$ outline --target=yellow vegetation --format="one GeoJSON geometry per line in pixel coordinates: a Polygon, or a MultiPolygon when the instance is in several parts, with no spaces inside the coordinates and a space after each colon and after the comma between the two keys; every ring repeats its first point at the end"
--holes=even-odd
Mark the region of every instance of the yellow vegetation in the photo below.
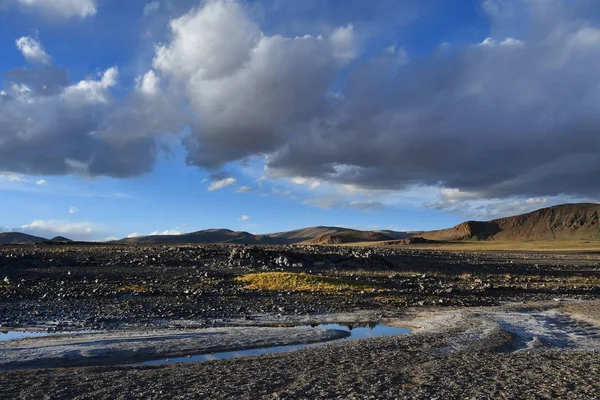
{"type": "Polygon", "coordinates": [[[140,284],[136,285],[129,285],[119,286],[115,289],[121,292],[140,293],[145,292],[148,288],[144,285],[140,284]]]}
{"type": "Polygon", "coordinates": [[[234,278],[238,281],[245,283],[244,289],[255,289],[279,291],[309,291],[330,292],[351,291],[374,290],[374,288],[356,282],[329,277],[300,273],[271,272],[261,273],[248,274],[234,278]]]}

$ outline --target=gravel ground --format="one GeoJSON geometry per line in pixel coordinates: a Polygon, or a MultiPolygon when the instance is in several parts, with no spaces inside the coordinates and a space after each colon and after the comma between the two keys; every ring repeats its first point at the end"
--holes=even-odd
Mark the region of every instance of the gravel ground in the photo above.
{"type": "Polygon", "coordinates": [[[40,327],[51,330],[76,329],[129,329],[137,331],[173,327],[192,328],[330,322],[376,321],[400,317],[405,324],[423,327],[413,334],[324,345],[286,353],[238,359],[147,367],[85,367],[0,371],[0,399],[67,399],[198,398],[265,399],[288,398],[340,399],[462,399],[535,398],[600,399],[599,302],[580,302],[600,298],[600,254],[582,254],[485,252],[449,252],[392,248],[353,248],[306,246],[73,246],[10,246],[0,247],[0,325],[6,329],[40,327]],[[248,290],[233,279],[240,274],[264,271],[304,272],[360,282],[380,289],[337,293],[248,290]]]}
{"type": "Polygon", "coordinates": [[[175,398],[274,399],[282,398],[347,399],[439,398],[508,399],[522,398],[551,399],[594,399],[600,397],[600,353],[600,341],[597,327],[558,311],[557,304],[537,303],[530,305],[510,305],[505,307],[443,310],[416,310],[408,323],[424,327],[414,334],[330,344],[280,354],[202,363],[178,364],[155,367],[100,367],[15,371],[6,371],[0,374],[0,384],[4,398],[38,399],[41,393],[47,393],[46,398],[85,399],[175,398]],[[504,323],[522,318],[527,319],[518,331],[506,330],[504,323]],[[555,342],[557,338],[569,340],[555,342]]]}
{"type": "Polygon", "coordinates": [[[46,398],[84,399],[95,398],[128,399],[132,398],[177,399],[197,398],[242,399],[312,398],[317,399],[391,399],[395,398],[486,399],[544,398],[595,399],[600,395],[600,358],[596,352],[537,352],[499,353],[494,350],[510,339],[500,332],[494,338],[488,337],[484,343],[474,343],[474,347],[454,352],[439,352],[453,336],[448,333],[379,338],[307,349],[275,355],[205,363],[138,368],[98,368],[5,372],[0,375],[3,398],[37,399],[47,392],[46,398]]]}

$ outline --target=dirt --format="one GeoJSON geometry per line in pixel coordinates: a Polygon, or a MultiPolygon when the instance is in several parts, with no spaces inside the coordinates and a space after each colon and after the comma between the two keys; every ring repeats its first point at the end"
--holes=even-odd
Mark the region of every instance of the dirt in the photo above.
{"type": "MultiPolygon", "coordinates": [[[[201,332],[200,328],[223,329],[334,322],[389,322],[416,327],[413,334],[323,345],[280,354],[209,362],[137,367],[109,366],[8,370],[0,372],[0,398],[48,399],[213,398],[250,399],[305,398],[326,399],[451,398],[539,398],[594,399],[600,397],[600,335],[598,323],[600,256],[596,254],[509,252],[453,252],[384,248],[351,248],[312,246],[142,246],[0,246],[0,321],[6,329],[40,327],[52,330],[91,328],[108,330],[107,335],[120,335],[124,328],[131,335],[147,335],[151,330],[175,334],[201,332]],[[233,279],[240,274],[264,271],[297,271],[349,279],[380,288],[373,292],[268,292],[247,290],[233,279]]],[[[26,339],[30,350],[38,339],[26,339]]],[[[22,354],[13,360],[27,361],[22,354]]],[[[7,344],[5,350],[19,345],[7,344]]]]}

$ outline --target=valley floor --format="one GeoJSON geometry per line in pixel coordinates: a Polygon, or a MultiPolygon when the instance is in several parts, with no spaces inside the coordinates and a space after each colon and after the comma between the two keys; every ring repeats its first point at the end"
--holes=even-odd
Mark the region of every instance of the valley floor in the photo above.
{"type": "Polygon", "coordinates": [[[0,285],[0,324],[7,330],[37,327],[47,329],[99,329],[111,332],[145,332],[152,329],[181,329],[208,327],[284,325],[331,322],[389,322],[417,327],[412,334],[329,344],[278,354],[228,360],[155,366],[97,366],[0,371],[0,398],[48,399],[213,398],[250,399],[306,398],[325,399],[461,398],[488,399],[540,398],[593,399],[600,397],[600,301],[600,258],[597,254],[448,252],[433,250],[382,248],[303,247],[165,246],[144,247],[10,246],[0,248],[0,272],[5,278],[0,285]],[[265,272],[284,274],[267,282],[270,290],[251,287],[236,277],[265,272]],[[303,286],[308,282],[316,285],[311,291],[303,286]]]}

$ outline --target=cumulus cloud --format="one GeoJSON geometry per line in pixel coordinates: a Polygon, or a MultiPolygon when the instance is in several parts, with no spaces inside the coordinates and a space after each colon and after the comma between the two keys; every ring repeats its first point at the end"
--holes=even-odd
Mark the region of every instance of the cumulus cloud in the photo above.
{"type": "Polygon", "coordinates": [[[74,214],[80,211],[79,210],[78,208],[72,206],[72,207],[69,208],[68,213],[70,214],[74,214]]]}
{"type": "Polygon", "coordinates": [[[51,59],[49,55],[45,51],[43,47],[40,42],[36,39],[31,37],[22,37],[16,40],[16,45],[26,59],[31,62],[36,62],[46,64],[50,63],[51,59]]]}
{"type": "Polygon", "coordinates": [[[0,180],[2,180],[12,182],[24,182],[26,177],[22,174],[15,173],[9,172],[0,172],[0,180]]]}
{"type": "Polygon", "coordinates": [[[36,181],[36,185],[42,186],[47,184],[47,181],[43,179],[38,180],[36,181]]]}
{"type": "Polygon", "coordinates": [[[247,215],[243,215],[240,217],[240,221],[246,221],[250,219],[251,218],[247,215]]]}
{"type": "MultiPolygon", "coordinates": [[[[342,23],[324,30],[321,34],[287,36],[264,31],[243,5],[233,0],[209,0],[171,21],[169,39],[157,45],[151,67],[138,77],[134,91],[123,100],[114,94],[119,84],[118,69],[109,67],[101,76],[70,83],[66,71],[46,65],[6,72],[0,99],[0,170],[24,174],[74,174],[130,177],[151,170],[157,152],[154,136],[166,132],[180,132],[187,124],[191,130],[184,141],[188,164],[215,170],[230,162],[266,154],[268,176],[303,184],[332,183],[366,189],[405,190],[412,187],[435,187],[454,192],[455,204],[479,199],[542,198],[567,194],[599,197],[600,119],[598,112],[600,70],[592,67],[600,62],[600,23],[591,16],[596,3],[553,0],[540,2],[487,0],[482,3],[492,27],[488,36],[465,46],[448,44],[449,50],[411,57],[393,46],[376,55],[362,55],[356,24],[342,23]]],[[[235,183],[235,178],[212,179],[209,190],[216,190],[235,183]]],[[[358,203],[353,208],[373,209],[373,205],[358,203]]],[[[339,206],[352,207],[348,199],[339,206]]]]}
{"type": "Polygon", "coordinates": [[[102,228],[94,224],[87,222],[68,222],[56,220],[35,220],[29,224],[22,225],[19,230],[31,234],[43,237],[50,238],[60,235],[69,237],[70,239],[81,240],[88,240],[92,238],[96,235],[102,232],[102,228]]]}
{"type": "MultiPolygon", "coordinates": [[[[301,176],[366,188],[403,190],[411,185],[439,186],[476,194],[482,198],[499,198],[517,195],[536,197],[568,193],[584,195],[599,195],[600,140],[597,133],[600,123],[595,104],[600,98],[596,83],[600,78],[600,71],[589,67],[600,60],[600,27],[595,21],[585,19],[585,6],[571,9],[569,1],[522,2],[530,28],[524,37],[503,36],[486,39],[482,46],[468,46],[443,54],[436,53],[400,65],[387,54],[368,60],[350,72],[341,97],[331,114],[313,122],[304,134],[294,136],[269,156],[268,169],[273,177],[301,176]]],[[[505,25],[516,26],[510,16],[491,15],[494,32],[507,31],[505,25]]],[[[498,2],[494,4],[500,9],[513,2],[498,2]]],[[[524,18],[521,13],[513,18],[524,18]]]]}
{"type": "Polygon", "coordinates": [[[311,198],[304,201],[304,204],[327,210],[337,208],[349,208],[367,212],[381,210],[387,207],[379,202],[370,200],[366,201],[358,201],[360,200],[349,201],[335,197],[319,197],[317,198],[311,198]]]}
{"type": "Polygon", "coordinates": [[[17,0],[15,1],[25,8],[34,11],[38,11],[47,16],[67,19],[74,17],[83,18],[95,15],[97,11],[97,7],[96,0],[17,0]]]}
{"type": "Polygon", "coordinates": [[[234,184],[238,181],[236,179],[232,177],[228,177],[223,179],[217,180],[211,182],[208,188],[208,191],[213,191],[225,188],[226,187],[234,184]]]}
{"type": "Polygon", "coordinates": [[[149,236],[166,235],[180,235],[181,233],[178,229],[174,229],[170,230],[166,229],[168,230],[160,231],[156,231],[149,233],[149,236]]]}
{"type": "Polygon", "coordinates": [[[254,191],[254,189],[252,187],[243,185],[245,186],[242,186],[237,189],[236,188],[236,193],[249,193],[254,191]]]}
{"type": "Polygon", "coordinates": [[[171,22],[172,41],[158,47],[153,64],[156,69],[182,85],[192,111],[196,117],[191,127],[191,134],[185,143],[188,150],[188,162],[199,166],[212,168],[256,154],[273,151],[286,143],[289,135],[304,131],[306,124],[324,114],[330,105],[325,94],[339,72],[355,54],[352,46],[353,30],[350,25],[328,37],[300,36],[295,38],[265,34],[237,1],[212,0],[171,22]]]}
{"type": "Polygon", "coordinates": [[[169,131],[180,131],[185,124],[184,111],[174,108],[171,94],[167,91],[157,96],[159,80],[152,72],[145,73],[139,87],[123,99],[117,99],[112,92],[119,84],[119,73],[116,67],[108,68],[98,76],[73,83],[69,82],[67,71],[49,65],[40,67],[15,69],[5,72],[0,103],[0,169],[14,173],[48,175],[71,174],[86,176],[98,176],[131,177],[150,171],[153,167],[157,151],[155,135],[169,131]]]}

